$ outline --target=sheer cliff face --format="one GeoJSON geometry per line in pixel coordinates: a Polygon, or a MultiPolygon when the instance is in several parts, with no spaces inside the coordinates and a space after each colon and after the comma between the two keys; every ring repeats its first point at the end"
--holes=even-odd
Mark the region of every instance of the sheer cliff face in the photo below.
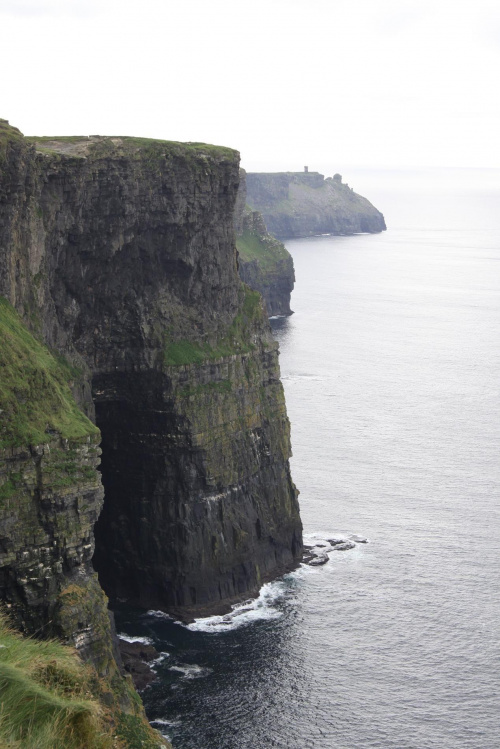
{"type": "Polygon", "coordinates": [[[43,339],[77,366],[80,374],[72,379],[73,395],[102,430],[104,505],[96,530],[95,565],[107,595],[174,612],[184,618],[225,608],[231,601],[256,591],[262,582],[295,566],[301,552],[301,531],[296,495],[289,473],[289,433],[275,347],[259,298],[238,280],[232,220],[238,182],[238,154],[228,149],[121,138],[45,139],[32,146],[12,132],[4,149],[0,193],[2,245],[7,250],[0,261],[0,294],[8,298],[43,339]]]}
{"type": "Polygon", "coordinates": [[[268,231],[275,236],[281,238],[303,237],[321,234],[347,235],[361,232],[372,233],[383,231],[386,227],[383,215],[365,198],[353,192],[342,180],[340,175],[325,179],[323,175],[315,172],[303,173],[282,172],[284,173],[247,173],[247,201],[252,208],[261,212],[268,231]]]}

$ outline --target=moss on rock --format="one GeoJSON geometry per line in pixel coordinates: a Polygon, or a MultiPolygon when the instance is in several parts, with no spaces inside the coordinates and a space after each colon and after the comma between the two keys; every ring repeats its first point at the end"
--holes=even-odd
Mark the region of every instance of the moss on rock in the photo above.
{"type": "Polygon", "coordinates": [[[40,444],[48,441],[56,432],[66,439],[76,440],[99,434],[99,430],[79,409],[71,393],[69,383],[75,372],[60,355],[55,356],[29,332],[17,313],[5,298],[0,297],[0,412],[2,418],[0,424],[0,448],[40,444]]]}

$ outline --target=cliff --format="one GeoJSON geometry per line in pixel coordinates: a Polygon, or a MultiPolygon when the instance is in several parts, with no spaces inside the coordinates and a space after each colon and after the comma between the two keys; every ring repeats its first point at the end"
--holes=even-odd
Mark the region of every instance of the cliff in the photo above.
{"type": "Polygon", "coordinates": [[[300,173],[285,172],[281,173],[247,173],[247,202],[253,209],[261,212],[268,231],[275,236],[281,238],[303,237],[322,234],[346,235],[363,232],[372,233],[383,231],[386,227],[383,215],[365,198],[357,194],[347,185],[343,183],[340,175],[325,179],[323,175],[316,172],[306,172],[300,173]]]}
{"type": "Polygon", "coordinates": [[[112,669],[111,625],[93,567],[108,597],[164,610],[185,619],[227,609],[232,602],[257,592],[262,583],[296,566],[303,548],[296,490],[289,474],[290,434],[276,352],[260,296],[239,281],[232,219],[239,181],[237,152],[220,147],[116,137],[26,138],[2,120],[0,134],[0,294],[13,305],[2,304],[29,347],[5,398],[12,423],[3,436],[2,491],[11,498],[0,525],[3,542],[1,594],[26,632],[41,628],[64,635],[104,671],[112,669]],[[43,402],[32,430],[17,427],[19,408],[26,406],[31,425],[31,395],[39,390],[43,402]],[[51,385],[71,416],[68,424],[42,389],[51,385]],[[34,349],[43,343],[48,364],[33,363],[34,349]],[[101,436],[103,493],[98,472],[99,432],[101,436]],[[34,366],[33,380],[26,384],[22,370],[34,366]]]}
{"type": "Polygon", "coordinates": [[[0,698],[7,713],[0,726],[0,742],[21,741],[20,746],[48,746],[82,747],[81,737],[86,736],[87,746],[111,746],[114,735],[124,739],[122,746],[135,746],[138,739],[143,747],[171,746],[149,727],[131,683],[122,677],[120,660],[114,642],[113,621],[108,612],[106,598],[91,564],[94,547],[93,529],[103,504],[103,490],[99,471],[99,431],[78,408],[69,387],[78,372],[29,333],[16,311],[0,296],[0,590],[10,624],[27,633],[45,637],[59,637],[74,645],[83,659],[90,662],[94,669],[74,661],[74,654],[53,643],[40,643],[13,636],[1,616],[0,698]]]}
{"type": "Polygon", "coordinates": [[[268,233],[261,214],[257,211],[252,211],[246,204],[246,172],[240,168],[240,181],[234,217],[239,271],[240,278],[253,289],[257,290],[262,296],[265,302],[268,316],[293,314],[290,308],[290,296],[294,286],[295,277],[292,257],[281,242],[268,233]]]}

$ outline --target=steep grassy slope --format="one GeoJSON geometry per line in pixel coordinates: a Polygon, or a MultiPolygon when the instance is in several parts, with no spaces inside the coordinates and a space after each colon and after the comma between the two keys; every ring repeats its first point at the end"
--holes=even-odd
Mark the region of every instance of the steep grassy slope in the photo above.
{"type": "Polygon", "coordinates": [[[8,749],[154,749],[167,746],[158,733],[152,730],[144,719],[142,707],[129,682],[123,680],[121,692],[113,691],[105,680],[99,678],[95,670],[81,661],[73,650],[54,641],[41,641],[23,637],[10,629],[4,616],[0,614],[0,747],[8,749]],[[122,711],[120,704],[124,697],[135,703],[135,709],[128,713],[122,711]]]}
{"type": "Polygon", "coordinates": [[[46,442],[55,432],[65,439],[76,440],[96,435],[100,432],[77,406],[70,390],[69,383],[81,374],[73,368],[60,356],[53,354],[27,330],[17,313],[4,297],[0,297],[0,411],[2,418],[0,425],[0,448],[15,447],[29,444],[36,445],[46,442]]]}

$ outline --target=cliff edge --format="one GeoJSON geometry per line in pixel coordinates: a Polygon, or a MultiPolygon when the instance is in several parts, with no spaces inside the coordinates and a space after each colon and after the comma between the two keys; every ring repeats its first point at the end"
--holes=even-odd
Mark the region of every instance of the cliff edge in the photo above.
{"type": "Polygon", "coordinates": [[[326,179],[319,172],[305,172],[299,173],[290,172],[274,173],[247,173],[247,201],[251,208],[261,212],[268,232],[281,239],[326,234],[346,235],[365,232],[376,233],[386,229],[383,215],[365,198],[357,194],[346,184],[342,183],[342,177],[338,174],[326,179]]]}

